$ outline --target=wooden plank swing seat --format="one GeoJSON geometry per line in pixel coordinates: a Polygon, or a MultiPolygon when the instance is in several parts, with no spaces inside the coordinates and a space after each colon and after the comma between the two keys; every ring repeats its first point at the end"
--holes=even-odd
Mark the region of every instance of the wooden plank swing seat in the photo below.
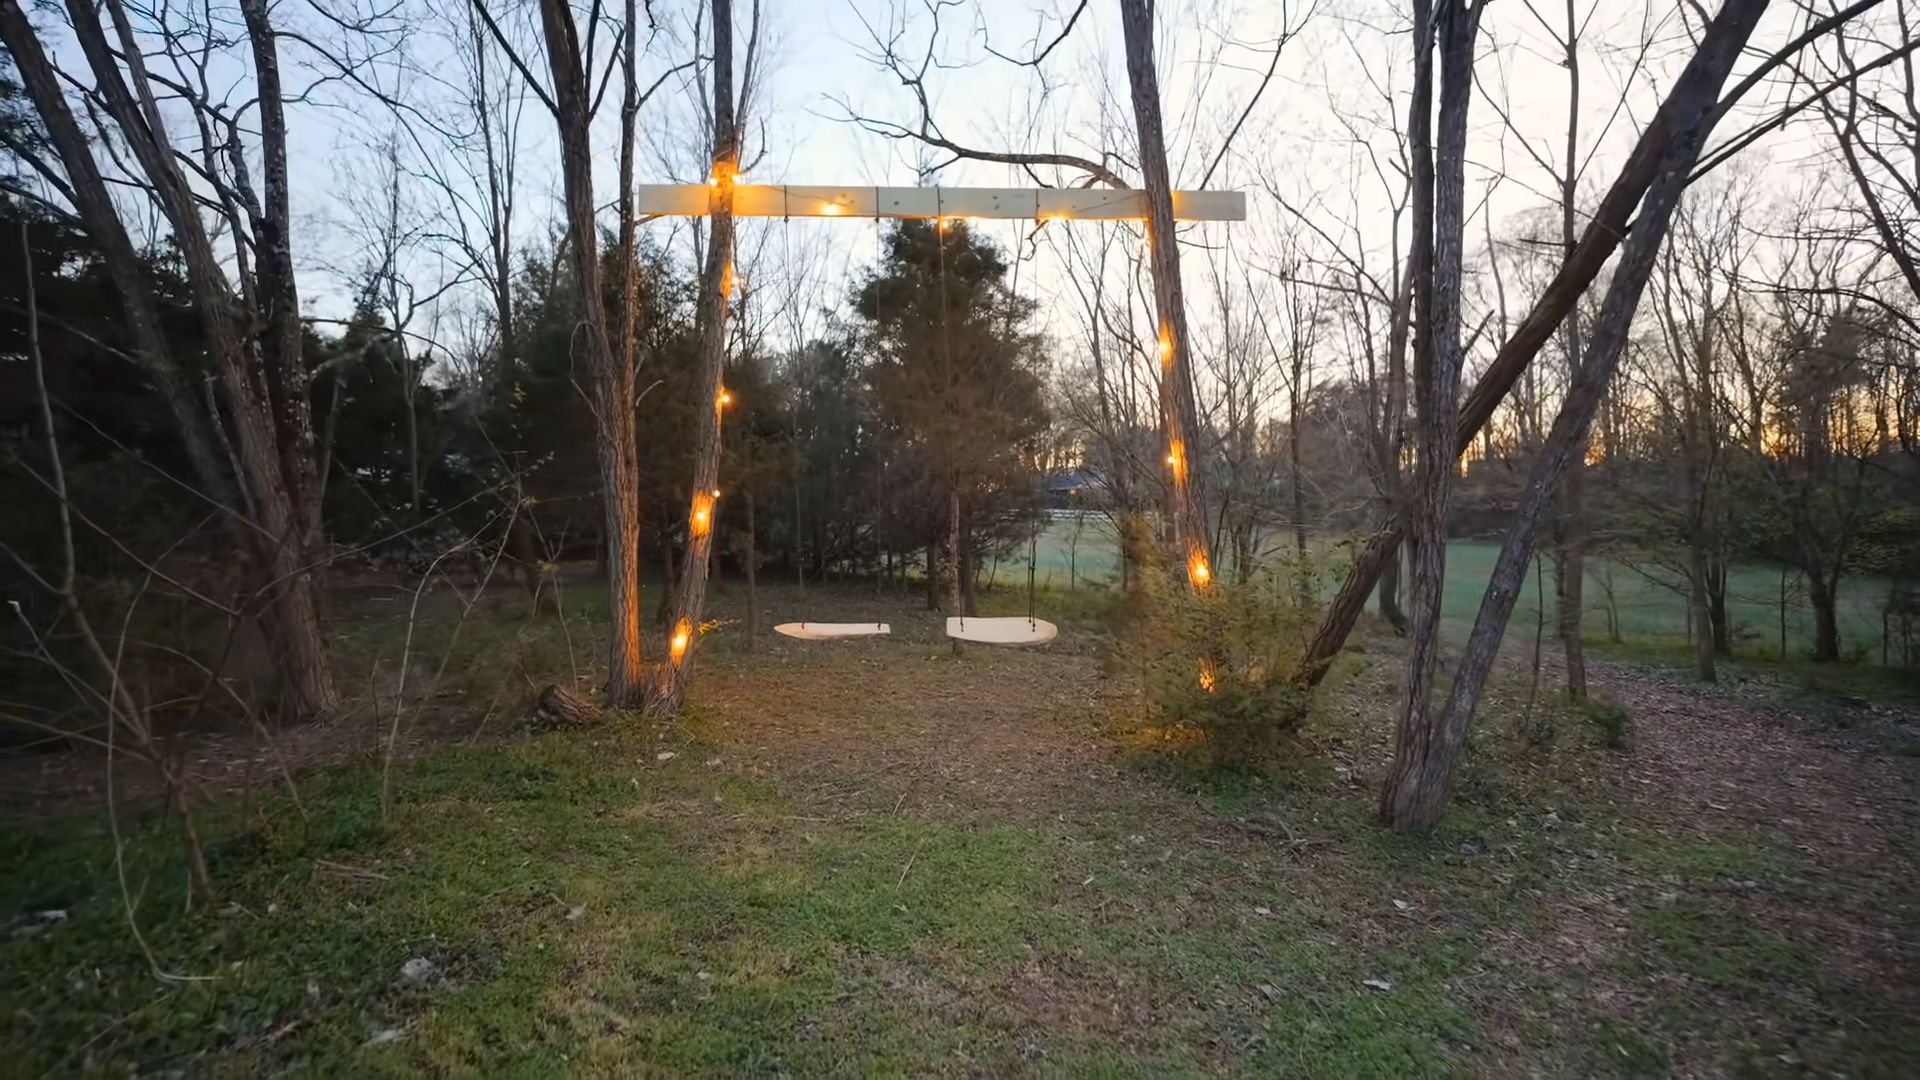
{"type": "Polygon", "coordinates": [[[890,635],[890,624],[877,622],[865,623],[832,623],[790,622],[776,625],[774,631],[785,636],[801,640],[821,641],[861,637],[890,635]]]}
{"type": "Polygon", "coordinates": [[[946,620],[946,633],[948,637],[967,642],[1009,646],[1041,645],[1051,641],[1058,635],[1057,627],[1049,621],[1021,616],[1007,617],[951,617],[946,620]]]}

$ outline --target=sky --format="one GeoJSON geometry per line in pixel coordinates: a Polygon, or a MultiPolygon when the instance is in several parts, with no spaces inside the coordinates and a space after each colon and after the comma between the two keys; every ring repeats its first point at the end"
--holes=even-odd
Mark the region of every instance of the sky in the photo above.
{"type": "MultiPolygon", "coordinates": [[[[1250,281],[1288,263],[1289,245],[1313,247],[1318,233],[1381,266],[1393,236],[1387,198],[1395,193],[1393,125],[1403,123],[1409,73],[1405,5],[1384,0],[1255,1],[1160,0],[1157,51],[1175,186],[1196,187],[1218,155],[1210,186],[1249,192],[1250,220],[1182,230],[1192,323],[1220,328],[1222,316],[1208,283],[1250,281]],[[1283,33],[1289,36],[1264,92],[1260,80],[1283,33]],[[1230,153],[1218,150],[1238,124],[1230,153]]],[[[392,30],[355,47],[384,50],[361,75],[416,110],[398,115],[335,75],[332,64],[296,39],[282,42],[289,84],[312,90],[290,107],[297,247],[304,307],[320,319],[344,317],[368,253],[358,215],[368,201],[378,144],[396,137],[410,172],[428,172],[438,144],[423,117],[450,106],[467,14],[458,0],[324,0],[335,15],[356,13],[392,30]]],[[[934,20],[923,0],[762,0],[761,78],[748,122],[749,179],[757,183],[912,184],[928,156],[908,141],[887,139],[847,122],[849,113],[914,125],[918,108],[899,80],[876,63],[874,36],[895,37],[909,63],[926,52],[934,20]]],[[[1057,36],[1075,0],[965,0],[940,9],[940,31],[926,85],[939,126],[954,141],[983,149],[1062,150],[1096,157],[1101,144],[1132,157],[1117,2],[1094,0],[1039,68],[1008,62],[1057,36]]],[[[1469,156],[1470,247],[1512,232],[1554,197],[1545,163],[1561,167],[1569,82],[1547,25],[1567,12],[1539,0],[1490,3],[1481,39],[1469,156]]],[[[1573,0],[1584,40],[1579,148],[1583,193],[1595,198],[1686,53],[1694,27],[1671,0],[1573,0]]],[[[878,247],[872,222],[764,222],[746,227],[741,244],[749,287],[763,274],[784,315],[772,332],[793,338],[820,331],[819,307],[837,304],[878,247]]],[[[446,218],[425,187],[409,185],[407,213],[423,236],[405,260],[416,293],[444,297],[423,305],[415,331],[455,342],[474,322],[472,289],[442,290],[459,266],[432,238],[446,218]]],[[[642,116],[641,183],[697,179],[702,173],[694,70],[668,76],[642,116]]],[[[1025,254],[1020,288],[1036,298],[1059,352],[1073,350],[1072,294],[1059,263],[1068,238],[1058,230],[1035,238],[1030,223],[993,223],[987,234],[1025,254]]],[[[526,102],[517,167],[522,242],[538,243],[560,218],[553,123],[537,102],[526,102]]],[[[697,1],[657,0],[641,78],[648,81],[691,55],[697,1]]],[[[1003,165],[961,161],[938,174],[943,185],[1031,186],[1033,179],[1003,165]]],[[[605,202],[614,196],[617,86],[597,125],[596,194],[605,202]]],[[[537,78],[546,72],[530,4],[493,2],[537,78]]],[[[322,43],[344,40],[335,25],[316,16],[318,0],[279,0],[275,20],[322,43]]],[[[244,56],[214,63],[214,80],[236,104],[250,96],[244,56]]],[[[666,219],[646,225],[649,236],[685,257],[692,252],[690,223],[666,219]]],[[[1805,133],[1787,132],[1758,153],[1788,164],[1812,156],[1805,133]]],[[[1798,25],[1791,5],[1775,5],[1755,43],[1784,41],[1798,25]]],[[[77,51],[48,14],[40,13],[59,61],[79,71],[77,51]]],[[[737,0],[736,64],[742,63],[752,0],[737,0]]],[[[1118,252],[1139,248],[1137,235],[1109,234],[1118,252]]],[[[1073,241],[1093,244],[1101,227],[1080,223],[1073,241]]],[[[1049,184],[1077,181],[1072,170],[1041,170],[1049,184]]],[[[192,134],[183,110],[174,110],[175,139],[192,134]]],[[[598,68],[604,71],[613,34],[599,35],[598,68]]],[[[214,7],[215,24],[236,26],[238,13],[214,7]]],[[[1786,192],[1796,182],[1790,167],[1770,178],[1786,192]]]]}

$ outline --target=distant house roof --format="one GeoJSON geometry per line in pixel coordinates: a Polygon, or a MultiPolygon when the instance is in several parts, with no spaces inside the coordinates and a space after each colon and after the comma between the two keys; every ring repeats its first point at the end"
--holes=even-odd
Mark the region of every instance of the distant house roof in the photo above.
{"type": "Polygon", "coordinates": [[[1105,479],[1095,470],[1088,468],[1082,468],[1054,472],[1045,479],[1045,489],[1050,493],[1065,493],[1083,489],[1105,487],[1105,479]]]}

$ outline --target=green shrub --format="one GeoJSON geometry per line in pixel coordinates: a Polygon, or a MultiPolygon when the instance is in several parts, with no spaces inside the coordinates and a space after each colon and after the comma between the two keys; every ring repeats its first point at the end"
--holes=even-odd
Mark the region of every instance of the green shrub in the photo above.
{"type": "Polygon", "coordinates": [[[1229,580],[1224,572],[1197,594],[1168,565],[1164,554],[1138,521],[1122,526],[1140,570],[1127,601],[1126,631],[1122,648],[1123,661],[1142,673],[1148,722],[1170,728],[1186,727],[1202,735],[1214,763],[1235,768],[1269,758],[1308,716],[1313,693],[1295,684],[1300,657],[1320,617],[1320,606],[1302,587],[1311,568],[1288,565],[1263,570],[1244,581],[1229,580]]]}
{"type": "Polygon", "coordinates": [[[1601,694],[1590,694],[1580,707],[1587,721],[1595,727],[1604,746],[1611,749],[1622,749],[1630,743],[1632,716],[1616,701],[1601,694]]]}

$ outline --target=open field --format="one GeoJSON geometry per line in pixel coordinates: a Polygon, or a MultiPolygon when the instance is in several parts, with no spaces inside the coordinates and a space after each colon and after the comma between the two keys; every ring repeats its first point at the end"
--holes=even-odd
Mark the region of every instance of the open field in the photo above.
{"type": "MultiPolygon", "coordinates": [[[[347,761],[302,776],[303,815],[284,794],[228,795],[203,820],[224,907],[188,915],[174,832],[151,812],[125,815],[124,892],[98,812],[7,830],[0,842],[0,902],[14,923],[0,945],[0,1046],[8,1071],[553,1075],[816,1073],[1439,1075],[1907,1075],[1920,1050],[1914,717],[1835,701],[1800,710],[1757,683],[1711,694],[1643,669],[1602,662],[1595,680],[1633,715],[1631,747],[1608,751],[1577,714],[1553,714],[1558,737],[1542,745],[1521,739],[1519,688],[1495,685],[1451,813],[1435,836],[1385,835],[1370,820],[1384,762],[1399,643],[1362,641],[1324,696],[1295,762],[1261,775],[1209,776],[1190,767],[1177,738],[1133,723],[1125,674],[1102,668],[1100,599],[1043,595],[1066,634],[1048,650],[949,652],[915,599],[852,589],[770,590],[774,618],[888,618],[896,637],[821,646],[772,638],[745,652],[730,588],[682,723],[525,735],[515,719],[525,674],[575,658],[589,687],[599,612],[584,590],[569,593],[569,619],[522,624],[510,594],[458,640],[445,680],[417,682],[385,820],[378,767],[347,761]],[[122,897],[131,899],[151,964],[130,932],[122,897]]],[[[347,656],[382,687],[401,653],[392,601],[362,595],[342,614],[347,656]]],[[[415,637],[433,663],[453,635],[441,611],[415,637]]],[[[340,721],[350,751],[376,744],[385,722],[340,721]]]]}
{"type": "MultiPolygon", "coordinates": [[[[1588,560],[1584,625],[1587,637],[1600,645],[1610,641],[1607,593],[1610,586],[1620,635],[1641,645],[1683,645],[1687,631],[1684,595],[1625,565],[1598,558],[1588,560]]],[[[1043,585],[1066,589],[1070,580],[1109,581],[1118,578],[1118,551],[1115,535],[1104,519],[1090,514],[1079,526],[1065,515],[1051,522],[1039,539],[1038,576],[1043,585]]],[[[1777,567],[1741,564],[1730,574],[1729,609],[1744,651],[1775,657],[1779,656],[1781,575],[1777,567]]],[[[1497,541],[1459,540],[1449,543],[1448,577],[1443,616],[1450,630],[1461,634],[1470,628],[1500,548],[1497,541]]],[[[1842,647],[1875,664],[1880,660],[1881,618],[1887,584],[1878,578],[1843,578],[1839,610],[1842,647]]],[[[1548,635],[1552,634],[1553,586],[1550,561],[1545,575],[1531,574],[1510,623],[1510,636],[1530,635],[1540,611],[1540,586],[1544,585],[1548,635]]],[[[1796,581],[1789,576],[1786,629],[1788,658],[1809,649],[1813,631],[1811,612],[1796,581]]],[[[1000,569],[1024,582],[1024,550],[1000,569]]],[[[1648,566],[1648,571],[1673,581],[1673,574],[1648,566]]]]}

